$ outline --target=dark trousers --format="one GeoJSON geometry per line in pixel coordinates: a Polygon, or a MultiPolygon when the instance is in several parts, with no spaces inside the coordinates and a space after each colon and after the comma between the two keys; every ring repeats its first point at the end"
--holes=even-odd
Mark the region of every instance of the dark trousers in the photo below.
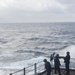
{"type": "Polygon", "coordinates": [[[47,75],[50,75],[51,73],[51,71],[47,71],[47,75]]]}
{"type": "Polygon", "coordinates": [[[69,74],[69,64],[65,64],[66,69],[66,73],[69,74]]]}
{"type": "Polygon", "coordinates": [[[56,75],[58,71],[59,75],[61,75],[59,66],[58,68],[55,68],[55,73],[56,75]]]}

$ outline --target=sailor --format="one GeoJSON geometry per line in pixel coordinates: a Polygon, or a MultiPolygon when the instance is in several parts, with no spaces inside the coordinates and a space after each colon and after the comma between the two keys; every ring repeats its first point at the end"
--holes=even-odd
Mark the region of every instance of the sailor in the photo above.
{"type": "Polygon", "coordinates": [[[47,59],[42,60],[45,62],[45,67],[47,74],[48,75],[52,74],[51,73],[51,66],[50,62],[47,61],[47,59]]]}
{"type": "Polygon", "coordinates": [[[69,74],[69,70],[70,58],[70,52],[66,52],[66,57],[64,59],[66,70],[66,74],[69,74]]]}

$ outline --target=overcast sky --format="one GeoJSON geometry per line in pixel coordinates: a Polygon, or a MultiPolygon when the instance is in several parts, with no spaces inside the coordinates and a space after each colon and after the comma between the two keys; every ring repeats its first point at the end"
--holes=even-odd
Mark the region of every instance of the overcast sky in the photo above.
{"type": "Polygon", "coordinates": [[[75,0],[0,0],[0,23],[20,23],[24,22],[22,23],[27,22],[75,22],[75,0]]]}

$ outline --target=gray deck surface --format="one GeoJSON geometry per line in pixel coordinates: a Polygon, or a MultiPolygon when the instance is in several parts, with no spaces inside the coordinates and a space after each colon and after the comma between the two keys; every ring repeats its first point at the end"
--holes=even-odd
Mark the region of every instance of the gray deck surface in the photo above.
{"type": "MultiPolygon", "coordinates": [[[[65,71],[66,70],[61,70],[61,75],[75,75],[75,71],[70,71],[70,74],[66,74],[65,71]]],[[[51,75],[60,75],[58,74],[54,74],[54,69],[51,75]]],[[[47,75],[45,71],[44,73],[40,74],[43,75],[47,75]]]]}

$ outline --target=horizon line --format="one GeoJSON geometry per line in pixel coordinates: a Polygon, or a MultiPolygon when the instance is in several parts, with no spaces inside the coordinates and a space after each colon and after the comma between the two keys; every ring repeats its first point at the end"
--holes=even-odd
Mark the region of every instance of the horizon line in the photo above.
{"type": "MultiPolygon", "coordinates": [[[[75,23],[75,22],[64,22],[60,21],[62,22],[4,22],[5,25],[5,23],[75,23]]],[[[3,24],[3,23],[0,23],[1,24],[3,24]]]]}

